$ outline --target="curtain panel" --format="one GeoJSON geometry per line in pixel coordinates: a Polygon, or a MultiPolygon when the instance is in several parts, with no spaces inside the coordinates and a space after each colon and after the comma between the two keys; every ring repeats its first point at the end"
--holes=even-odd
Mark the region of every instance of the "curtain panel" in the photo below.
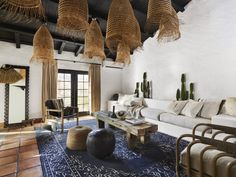
{"type": "Polygon", "coordinates": [[[89,73],[90,91],[90,103],[91,113],[98,112],[96,111],[100,111],[101,103],[101,68],[100,70],[101,66],[99,65],[91,64],[89,68],[89,73]]]}
{"type": "Polygon", "coordinates": [[[57,62],[53,63],[43,63],[42,68],[42,114],[43,120],[45,117],[46,110],[45,105],[45,101],[49,100],[50,99],[56,99],[57,97],[57,79],[58,71],[57,62]]]}

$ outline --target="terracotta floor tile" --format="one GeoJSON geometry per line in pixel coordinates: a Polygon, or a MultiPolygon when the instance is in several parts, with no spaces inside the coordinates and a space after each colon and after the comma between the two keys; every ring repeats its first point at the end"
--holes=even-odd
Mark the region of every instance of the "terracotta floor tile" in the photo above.
{"type": "Polygon", "coordinates": [[[37,144],[37,142],[35,138],[28,140],[21,140],[20,146],[24,146],[28,145],[37,144]]]}
{"type": "Polygon", "coordinates": [[[8,164],[13,163],[17,161],[17,155],[12,155],[14,156],[9,156],[0,158],[0,166],[8,164]]]}
{"type": "Polygon", "coordinates": [[[35,133],[31,133],[29,134],[22,134],[22,136],[21,140],[24,140],[22,141],[26,140],[30,140],[36,138],[36,137],[35,133]]]}
{"type": "Polygon", "coordinates": [[[22,160],[32,158],[38,156],[39,156],[39,152],[38,149],[34,149],[36,150],[28,151],[24,152],[19,154],[19,160],[22,160]]]}
{"type": "Polygon", "coordinates": [[[0,158],[3,157],[14,155],[16,155],[18,151],[18,148],[13,148],[15,149],[3,150],[5,151],[0,151],[0,158]]]}
{"type": "Polygon", "coordinates": [[[34,131],[34,127],[32,126],[28,127],[26,127],[22,128],[22,131],[34,131]]]}
{"type": "Polygon", "coordinates": [[[21,137],[20,133],[18,134],[11,134],[7,133],[5,136],[5,140],[19,139],[21,137]]]}
{"type": "Polygon", "coordinates": [[[35,157],[30,159],[19,161],[19,169],[20,171],[23,170],[33,167],[41,165],[40,160],[40,158],[39,157],[35,157]]]}
{"type": "Polygon", "coordinates": [[[17,167],[16,168],[16,163],[10,163],[12,164],[8,164],[6,165],[0,166],[0,176],[8,175],[14,173],[16,173],[17,167]]]}
{"type": "Polygon", "coordinates": [[[1,144],[0,151],[10,149],[19,147],[19,143],[11,143],[2,145],[1,144]]]}
{"type": "Polygon", "coordinates": [[[10,139],[4,140],[6,139],[2,140],[2,144],[6,144],[15,143],[19,143],[20,140],[18,138],[16,139],[10,139]]]}
{"type": "Polygon", "coordinates": [[[37,166],[37,167],[30,168],[19,172],[18,175],[18,177],[27,177],[31,176],[35,177],[39,177],[43,176],[43,175],[42,171],[41,166],[37,166]]]}
{"type": "Polygon", "coordinates": [[[39,149],[38,148],[37,144],[32,144],[34,145],[22,146],[20,148],[20,152],[25,152],[35,150],[39,149]]]}

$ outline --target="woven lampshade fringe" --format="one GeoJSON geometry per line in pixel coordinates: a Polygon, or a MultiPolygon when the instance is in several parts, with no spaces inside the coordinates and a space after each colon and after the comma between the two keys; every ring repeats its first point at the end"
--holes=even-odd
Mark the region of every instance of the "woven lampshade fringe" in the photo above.
{"type": "Polygon", "coordinates": [[[13,68],[0,68],[0,83],[2,83],[11,84],[16,82],[22,79],[22,76],[13,68]]]}
{"type": "Polygon", "coordinates": [[[123,42],[119,43],[117,50],[116,61],[116,62],[121,63],[125,63],[123,64],[127,65],[131,63],[130,53],[130,49],[128,45],[123,42]]]}
{"type": "Polygon", "coordinates": [[[0,9],[7,11],[6,16],[5,14],[4,20],[9,20],[17,22],[18,21],[26,21],[28,22],[37,19],[45,20],[44,10],[41,0],[20,0],[22,1],[16,0],[0,0],[0,9]]]}
{"type": "Polygon", "coordinates": [[[97,22],[96,20],[92,20],[88,29],[85,35],[85,41],[84,56],[88,58],[98,57],[103,60],[107,57],[106,56],[104,52],[104,47],[103,36],[100,27],[97,22]]]}
{"type": "Polygon", "coordinates": [[[172,13],[172,9],[171,0],[149,0],[148,5],[147,18],[145,27],[145,31],[150,34],[152,34],[157,31],[158,27],[159,29],[160,21],[161,19],[164,14],[170,14],[172,13]]]}
{"type": "Polygon", "coordinates": [[[106,44],[109,49],[113,52],[117,51],[118,44],[121,42],[125,42],[129,47],[131,51],[132,51],[139,46],[141,46],[141,34],[139,24],[135,16],[131,5],[129,1],[130,0],[113,0],[110,6],[108,17],[107,25],[106,40],[106,44]]]}
{"type": "Polygon", "coordinates": [[[30,62],[48,63],[55,63],[54,54],[54,46],[53,39],[50,33],[45,25],[42,25],[37,31],[34,36],[33,41],[33,55],[30,62]]]}
{"type": "Polygon", "coordinates": [[[84,37],[85,33],[89,26],[88,21],[88,4],[87,0],[60,0],[59,3],[58,10],[57,29],[58,31],[63,33],[72,37],[76,37],[76,36],[80,37],[84,37]]]}
{"type": "Polygon", "coordinates": [[[171,15],[167,14],[163,15],[160,22],[159,31],[158,38],[157,36],[158,42],[170,42],[178,39],[182,36],[181,35],[179,28],[179,21],[176,13],[174,9],[172,9],[172,13],[171,15]]]}

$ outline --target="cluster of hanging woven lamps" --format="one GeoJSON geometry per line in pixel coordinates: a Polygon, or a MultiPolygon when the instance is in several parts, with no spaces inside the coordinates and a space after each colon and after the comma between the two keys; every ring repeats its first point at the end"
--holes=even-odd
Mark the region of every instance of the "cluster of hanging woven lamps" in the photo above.
{"type": "Polygon", "coordinates": [[[34,36],[33,41],[33,55],[31,59],[31,62],[50,63],[54,63],[55,62],[54,55],[54,46],[53,39],[46,25],[44,23],[37,31],[34,36]]]}
{"type": "Polygon", "coordinates": [[[0,83],[12,84],[13,83],[17,82],[23,78],[21,74],[16,71],[13,67],[9,66],[2,66],[0,69],[0,83]]]}
{"type": "Polygon", "coordinates": [[[12,21],[17,20],[35,19],[45,19],[44,11],[41,0],[0,0],[0,9],[3,9],[7,11],[9,13],[4,18],[12,21]],[[19,14],[23,15],[21,16],[17,15],[19,14]]]}
{"type": "Polygon", "coordinates": [[[176,40],[180,38],[179,23],[179,21],[176,12],[172,6],[171,4],[171,0],[149,0],[148,6],[147,19],[145,29],[148,33],[153,33],[157,31],[159,28],[158,41],[163,42],[167,42],[176,40]]]}
{"type": "Polygon", "coordinates": [[[59,3],[58,7],[58,11],[57,28],[62,32],[72,36],[77,36],[85,33],[89,26],[88,21],[88,4],[87,0],[60,0],[59,3]]]}
{"type": "Polygon", "coordinates": [[[99,25],[96,19],[93,19],[90,24],[88,30],[86,31],[85,38],[84,56],[88,58],[98,57],[99,58],[103,60],[107,57],[106,56],[104,52],[104,45],[103,36],[99,25]]]}
{"type": "Polygon", "coordinates": [[[137,47],[141,46],[141,34],[139,24],[135,16],[131,5],[129,0],[113,0],[110,6],[108,17],[106,33],[106,44],[109,49],[113,52],[117,52],[116,62],[120,62],[122,63],[129,64],[130,62],[130,52],[137,48],[137,47]]]}

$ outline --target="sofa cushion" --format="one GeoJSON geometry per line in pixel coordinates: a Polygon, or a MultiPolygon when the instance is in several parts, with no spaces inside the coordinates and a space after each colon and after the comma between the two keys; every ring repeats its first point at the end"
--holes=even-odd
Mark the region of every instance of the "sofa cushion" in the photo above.
{"type": "Polygon", "coordinates": [[[173,101],[169,104],[168,108],[168,112],[172,113],[176,115],[179,115],[182,110],[187,103],[189,101],[173,101]]]}
{"type": "Polygon", "coordinates": [[[202,108],[200,112],[200,117],[211,119],[213,115],[214,116],[218,114],[217,113],[219,112],[219,110],[221,103],[221,101],[205,101],[202,108]]]}
{"type": "Polygon", "coordinates": [[[231,115],[232,116],[236,116],[236,97],[230,97],[232,98],[227,98],[225,104],[225,114],[231,115]]]}
{"type": "Polygon", "coordinates": [[[192,118],[196,117],[196,116],[200,111],[203,105],[203,102],[193,101],[195,100],[189,100],[187,104],[185,106],[181,112],[181,114],[189,117],[194,117],[192,118]]]}
{"type": "Polygon", "coordinates": [[[142,109],[141,112],[141,116],[147,118],[155,120],[159,120],[160,114],[166,112],[163,110],[151,108],[148,108],[146,107],[142,109]]]}
{"type": "Polygon", "coordinates": [[[133,94],[129,94],[131,95],[125,94],[119,94],[118,103],[118,104],[128,106],[130,106],[132,99],[136,96],[133,94]]]}
{"type": "MultiPolygon", "coordinates": [[[[192,129],[195,126],[200,123],[210,123],[210,121],[209,119],[199,118],[200,117],[193,118],[181,115],[176,115],[169,113],[162,113],[160,116],[160,121],[176,125],[183,127],[192,129]]],[[[202,126],[197,129],[199,131],[201,131],[206,128],[203,126],[202,126]]]]}
{"type": "MultiPolygon", "coordinates": [[[[223,154],[224,152],[214,149],[210,149],[206,151],[203,156],[203,169],[204,173],[211,176],[213,175],[213,170],[215,169],[211,168],[214,166],[214,157],[216,157],[216,155],[223,154]]],[[[200,154],[204,148],[209,146],[209,145],[201,143],[196,143],[198,144],[195,144],[191,147],[190,152],[191,165],[192,169],[199,171],[200,167],[199,164],[201,164],[200,161],[200,154]]],[[[217,177],[221,177],[225,176],[227,169],[227,165],[228,163],[236,160],[236,159],[231,157],[225,156],[218,158],[216,165],[217,175],[217,177]]],[[[185,148],[182,152],[180,158],[182,166],[183,164],[186,168],[187,164],[187,148],[185,148]]],[[[232,174],[236,174],[236,165],[234,165],[231,169],[231,174],[232,174]]],[[[233,175],[232,176],[229,177],[233,177],[233,175]]]]}
{"type": "Polygon", "coordinates": [[[234,127],[236,128],[236,117],[228,115],[222,114],[218,114],[220,115],[216,115],[212,117],[211,123],[214,124],[221,125],[225,126],[234,127]]]}

